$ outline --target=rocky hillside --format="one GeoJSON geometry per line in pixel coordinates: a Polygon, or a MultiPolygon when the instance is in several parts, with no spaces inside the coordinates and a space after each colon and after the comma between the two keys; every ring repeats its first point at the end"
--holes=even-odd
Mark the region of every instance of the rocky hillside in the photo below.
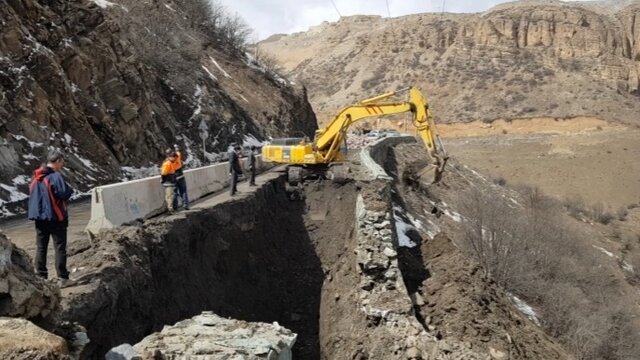
{"type": "Polygon", "coordinates": [[[277,57],[286,71],[308,87],[312,103],[322,122],[336,112],[338,108],[368,96],[405,86],[417,85],[428,94],[436,118],[442,122],[525,118],[538,116],[565,117],[583,115],[636,124],[640,123],[637,115],[640,110],[640,2],[636,0],[592,2],[565,2],[548,0],[507,3],[480,14],[420,14],[394,18],[382,18],[378,16],[347,16],[334,23],[324,23],[301,33],[274,36],[259,44],[260,49],[277,57]]]}
{"type": "Polygon", "coordinates": [[[69,153],[67,175],[78,192],[86,191],[92,186],[120,179],[126,175],[122,169],[145,167],[161,162],[163,149],[169,144],[180,143],[189,155],[188,163],[198,165],[203,156],[198,126],[203,119],[209,128],[208,153],[224,151],[229,142],[258,139],[301,131],[310,134],[317,126],[304,89],[296,87],[266,70],[249,55],[238,49],[225,46],[202,28],[202,11],[197,10],[198,1],[77,0],[73,1],[0,0],[0,160],[0,216],[20,212],[21,205],[10,205],[26,198],[28,178],[50,148],[60,148],[69,153]]]}

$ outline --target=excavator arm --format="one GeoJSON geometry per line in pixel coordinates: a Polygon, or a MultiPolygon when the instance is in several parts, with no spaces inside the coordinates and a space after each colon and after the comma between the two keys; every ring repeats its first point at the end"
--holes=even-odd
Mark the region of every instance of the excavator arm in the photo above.
{"type": "Polygon", "coordinates": [[[316,156],[320,163],[328,163],[337,159],[340,144],[344,141],[348,127],[366,118],[409,112],[413,112],[413,124],[416,128],[429,154],[435,163],[437,180],[444,169],[447,158],[446,154],[438,136],[434,121],[425,98],[417,88],[412,87],[408,89],[383,94],[369,99],[364,100],[357,104],[345,108],[338,113],[326,128],[317,131],[315,140],[316,156]],[[409,95],[408,100],[401,102],[385,102],[385,100],[408,90],[409,95]]]}

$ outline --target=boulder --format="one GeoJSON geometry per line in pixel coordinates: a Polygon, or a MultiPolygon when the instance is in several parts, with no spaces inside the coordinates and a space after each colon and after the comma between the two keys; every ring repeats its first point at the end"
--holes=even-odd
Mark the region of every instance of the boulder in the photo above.
{"type": "Polygon", "coordinates": [[[18,248],[5,236],[0,233],[0,300],[0,316],[21,317],[29,319],[38,317],[45,318],[58,308],[59,302],[59,291],[44,280],[36,276],[31,259],[26,252],[18,248]]]}
{"type": "Polygon", "coordinates": [[[126,344],[112,349],[108,354],[106,358],[115,359],[125,359],[129,360],[149,357],[158,358],[192,358],[198,356],[202,358],[230,359],[241,358],[247,360],[267,359],[272,360],[292,360],[291,350],[298,336],[289,330],[277,324],[255,323],[222,318],[210,312],[203,312],[201,315],[179,322],[172,326],[165,326],[163,330],[147,337],[132,347],[126,344]]]}
{"type": "Polygon", "coordinates": [[[24,319],[2,317],[0,320],[0,359],[26,359],[35,360],[72,359],[65,340],[38,327],[29,321],[24,319]]]}

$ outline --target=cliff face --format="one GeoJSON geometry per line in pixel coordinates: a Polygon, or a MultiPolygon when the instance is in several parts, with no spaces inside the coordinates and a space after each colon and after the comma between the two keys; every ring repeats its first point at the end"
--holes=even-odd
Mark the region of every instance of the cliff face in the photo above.
{"type": "Polygon", "coordinates": [[[48,149],[56,147],[69,153],[66,174],[75,188],[83,192],[96,185],[121,179],[123,166],[141,167],[160,162],[165,146],[177,143],[187,150],[189,163],[196,166],[203,157],[198,126],[203,119],[209,128],[208,152],[223,151],[231,141],[285,135],[298,131],[312,134],[316,126],[315,117],[306,99],[306,91],[268,73],[247,54],[230,51],[215,44],[194,26],[188,8],[192,2],[106,0],[0,0],[0,215],[20,211],[20,207],[7,207],[8,203],[25,199],[27,178],[41,162],[48,149]]]}
{"type": "Polygon", "coordinates": [[[336,23],[324,23],[306,32],[264,40],[259,47],[279,58],[284,67],[309,88],[312,104],[323,120],[335,112],[339,107],[380,92],[408,85],[418,85],[429,95],[435,116],[441,121],[461,121],[540,116],[564,117],[586,115],[630,123],[638,123],[640,76],[640,5],[639,1],[613,2],[563,2],[551,1],[524,1],[505,4],[481,14],[420,14],[394,18],[382,18],[374,16],[357,16],[344,18],[336,23]]]}

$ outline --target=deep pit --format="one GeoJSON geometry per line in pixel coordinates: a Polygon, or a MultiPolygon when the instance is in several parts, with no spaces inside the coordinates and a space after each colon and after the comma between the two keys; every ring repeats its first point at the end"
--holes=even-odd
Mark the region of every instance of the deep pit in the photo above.
{"type": "Polygon", "coordinates": [[[321,335],[330,337],[331,329],[325,318],[339,300],[334,294],[357,284],[341,279],[342,285],[337,288],[331,274],[354,262],[342,258],[354,228],[355,200],[357,191],[354,184],[338,185],[322,183],[305,186],[305,200],[289,201],[282,178],[278,178],[257,189],[255,194],[190,213],[186,216],[173,216],[154,220],[139,226],[130,226],[95,239],[92,246],[74,255],[82,258],[78,263],[98,270],[80,279],[86,284],[72,289],[65,300],[63,318],[86,325],[91,342],[83,354],[88,358],[101,358],[111,347],[124,343],[134,344],[147,335],[165,326],[209,310],[221,316],[247,321],[276,322],[299,334],[293,350],[295,359],[321,359],[321,335]],[[330,289],[323,292],[323,284],[330,289]]]}

